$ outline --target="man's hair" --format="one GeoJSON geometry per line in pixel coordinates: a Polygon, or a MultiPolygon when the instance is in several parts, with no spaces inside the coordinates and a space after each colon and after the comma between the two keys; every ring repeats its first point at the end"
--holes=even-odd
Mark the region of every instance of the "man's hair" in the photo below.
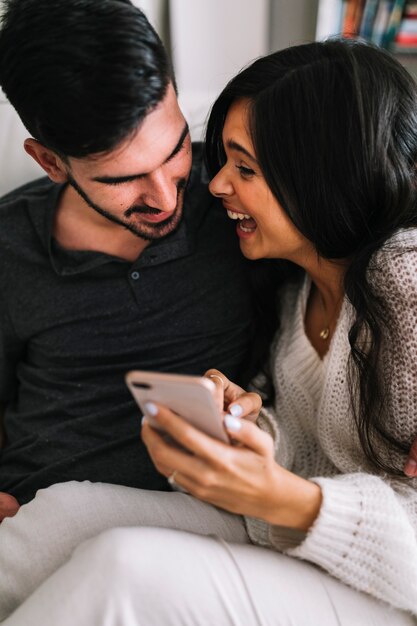
{"type": "Polygon", "coordinates": [[[143,13],[128,0],[3,0],[0,36],[0,85],[31,135],[40,142],[62,156],[82,157],[111,150],[136,130],[143,119],[164,97],[168,84],[174,80],[171,67],[163,44],[143,13]]]}

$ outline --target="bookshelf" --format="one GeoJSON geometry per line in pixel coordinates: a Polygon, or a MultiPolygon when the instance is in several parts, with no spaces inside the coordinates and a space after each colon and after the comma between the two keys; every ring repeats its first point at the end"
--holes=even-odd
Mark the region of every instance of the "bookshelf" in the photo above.
{"type": "Polygon", "coordinates": [[[411,0],[319,0],[316,27],[316,40],[321,40],[331,36],[359,37],[371,41],[376,44],[391,51],[417,80],[417,1],[411,0]]]}

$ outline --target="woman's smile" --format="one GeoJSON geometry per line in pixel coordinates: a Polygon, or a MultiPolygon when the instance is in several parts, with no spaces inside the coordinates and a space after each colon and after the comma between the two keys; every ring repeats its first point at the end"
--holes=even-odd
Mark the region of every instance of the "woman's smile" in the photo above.
{"type": "Polygon", "coordinates": [[[225,206],[227,210],[227,214],[229,218],[238,222],[236,228],[237,233],[239,237],[247,238],[247,236],[255,232],[257,225],[255,220],[249,215],[245,213],[237,212],[230,209],[225,206]]]}

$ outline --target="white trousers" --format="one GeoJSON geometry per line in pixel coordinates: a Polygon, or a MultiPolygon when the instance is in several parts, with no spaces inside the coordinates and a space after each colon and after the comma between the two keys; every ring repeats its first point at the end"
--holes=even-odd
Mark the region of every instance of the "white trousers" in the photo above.
{"type": "Polygon", "coordinates": [[[370,626],[410,626],[417,623],[413,618],[341,583],[313,565],[280,554],[271,550],[250,545],[241,518],[224,512],[184,494],[143,491],[110,485],[71,482],[40,491],[32,502],[22,507],[17,515],[0,524],[0,619],[5,626],[189,626],[214,625],[370,626]]]}

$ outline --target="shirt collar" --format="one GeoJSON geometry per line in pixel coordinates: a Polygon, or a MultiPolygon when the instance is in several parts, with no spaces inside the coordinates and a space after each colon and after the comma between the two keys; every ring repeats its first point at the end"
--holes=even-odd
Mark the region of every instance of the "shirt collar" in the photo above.
{"type": "Polygon", "coordinates": [[[47,203],[43,228],[43,239],[46,246],[51,264],[57,274],[64,276],[79,274],[90,270],[108,263],[124,263],[130,266],[141,268],[153,266],[183,257],[191,253],[194,248],[193,228],[188,225],[191,209],[188,190],[186,191],[184,199],[183,218],[177,230],[164,238],[152,242],[133,263],[120,258],[102,252],[75,250],[69,250],[62,248],[53,236],[53,228],[56,209],[61,194],[65,188],[65,184],[53,186],[47,197],[47,203]]]}

